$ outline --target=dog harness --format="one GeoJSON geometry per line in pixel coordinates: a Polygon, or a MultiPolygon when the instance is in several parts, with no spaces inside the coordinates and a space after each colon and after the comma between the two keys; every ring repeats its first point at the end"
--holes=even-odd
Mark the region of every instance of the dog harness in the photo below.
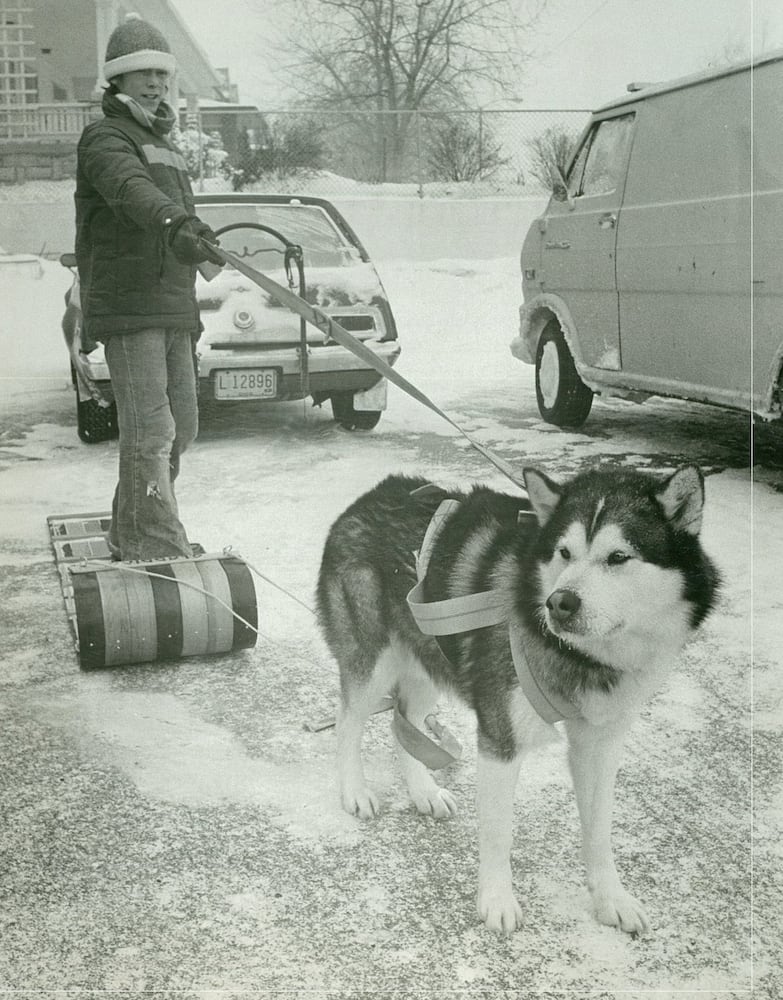
{"type": "Polygon", "coordinates": [[[408,594],[406,600],[416,622],[423,634],[435,636],[450,635],[501,623],[507,619],[505,603],[500,592],[492,590],[434,602],[425,602],[423,590],[425,578],[433,547],[448,519],[460,506],[459,501],[448,499],[441,502],[431,519],[424,536],[421,549],[415,556],[417,583],[408,594]]]}
{"type": "MultiPolygon", "coordinates": [[[[407,595],[407,603],[421,632],[434,637],[461,633],[508,622],[510,651],[521,690],[537,714],[549,724],[580,716],[581,712],[571,701],[546,688],[532,670],[526,651],[523,629],[510,620],[507,598],[499,591],[491,590],[433,602],[424,601],[424,582],[433,547],[448,519],[460,506],[459,501],[448,499],[441,502],[430,521],[419,552],[414,554],[417,582],[407,595]]],[[[452,735],[431,715],[424,721],[440,741],[439,746],[409,722],[395,704],[394,728],[396,736],[405,750],[434,770],[458,760],[462,750],[452,735]]],[[[533,512],[519,511],[519,517],[534,516],[533,512]]],[[[428,491],[428,487],[423,487],[413,493],[421,495],[428,491]]]]}

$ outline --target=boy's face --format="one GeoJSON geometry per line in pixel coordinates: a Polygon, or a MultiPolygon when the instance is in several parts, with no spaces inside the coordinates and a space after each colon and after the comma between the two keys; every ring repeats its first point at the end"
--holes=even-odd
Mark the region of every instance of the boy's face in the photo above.
{"type": "Polygon", "coordinates": [[[166,70],[154,69],[148,70],[138,70],[125,73],[115,79],[114,83],[118,90],[132,98],[146,110],[154,114],[162,100],[164,100],[169,88],[169,74],[166,70]]]}

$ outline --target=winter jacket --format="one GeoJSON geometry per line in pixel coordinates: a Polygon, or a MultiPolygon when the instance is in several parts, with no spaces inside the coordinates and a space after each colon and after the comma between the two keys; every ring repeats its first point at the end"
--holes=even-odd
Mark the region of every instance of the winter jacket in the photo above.
{"type": "Polygon", "coordinates": [[[170,227],[193,213],[193,197],[183,158],[166,136],[175,119],[159,116],[153,130],[139,123],[113,91],[106,91],[103,101],[104,118],[86,126],[78,144],[76,190],[76,248],[85,331],[90,338],[105,340],[108,335],[152,328],[181,328],[197,333],[200,328],[195,291],[195,266],[178,263],[167,243],[170,227]]]}

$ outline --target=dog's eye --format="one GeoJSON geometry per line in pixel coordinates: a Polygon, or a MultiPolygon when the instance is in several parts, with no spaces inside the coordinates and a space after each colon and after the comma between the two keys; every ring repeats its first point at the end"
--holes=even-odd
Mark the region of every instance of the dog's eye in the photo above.
{"type": "Polygon", "coordinates": [[[610,566],[620,565],[630,560],[631,556],[627,553],[619,550],[611,553],[608,557],[607,561],[610,566]]]}
{"type": "Polygon", "coordinates": [[[571,552],[567,547],[563,546],[559,548],[558,553],[563,560],[567,561],[571,559],[571,552]]]}

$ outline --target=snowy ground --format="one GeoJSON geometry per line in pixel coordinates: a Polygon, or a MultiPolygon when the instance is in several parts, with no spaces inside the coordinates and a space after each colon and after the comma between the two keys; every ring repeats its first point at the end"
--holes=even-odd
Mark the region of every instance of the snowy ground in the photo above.
{"type": "MultiPolygon", "coordinates": [[[[582,885],[575,812],[560,745],[533,760],[521,781],[513,868],[527,918],[524,929],[509,939],[496,938],[477,923],[473,901],[476,860],[471,721],[458,705],[446,705],[444,715],[467,749],[465,762],[441,775],[462,802],[461,817],[442,826],[411,813],[396,768],[385,716],[373,721],[367,742],[369,774],[385,806],[378,823],[366,826],[340,812],[333,786],[333,733],[307,734],[302,723],[332,712],[336,675],[307,611],[264,582],[257,583],[262,635],[256,649],[237,656],[82,673],[78,669],[47,542],[46,514],[104,509],[115,483],[116,444],[80,445],[58,324],[68,275],[52,262],[0,269],[2,377],[0,452],[0,618],[5,642],[0,675],[0,734],[5,762],[0,783],[0,993],[37,997],[55,990],[167,997],[312,996],[500,997],[643,994],[687,996],[780,996],[780,663],[783,463],[777,434],[762,432],[753,469],[745,416],[675,402],[597,403],[583,433],[563,433],[539,421],[530,371],[511,359],[507,346],[517,323],[517,260],[379,264],[404,340],[400,369],[481,440],[517,466],[537,463],[556,476],[602,461],[658,470],[696,459],[708,472],[705,544],[726,577],[720,607],[690,647],[678,672],[642,718],[630,742],[618,793],[616,846],[628,884],[653,913],[654,934],[636,941],[594,923],[582,885]]],[[[210,413],[183,471],[179,495],[184,522],[209,551],[230,544],[260,570],[310,606],[321,547],[330,522],[356,495],[391,471],[417,472],[448,483],[480,478],[499,488],[512,488],[440,419],[391,389],[389,410],[374,433],[354,436],[337,431],[326,413],[293,404],[210,413]]]]}

